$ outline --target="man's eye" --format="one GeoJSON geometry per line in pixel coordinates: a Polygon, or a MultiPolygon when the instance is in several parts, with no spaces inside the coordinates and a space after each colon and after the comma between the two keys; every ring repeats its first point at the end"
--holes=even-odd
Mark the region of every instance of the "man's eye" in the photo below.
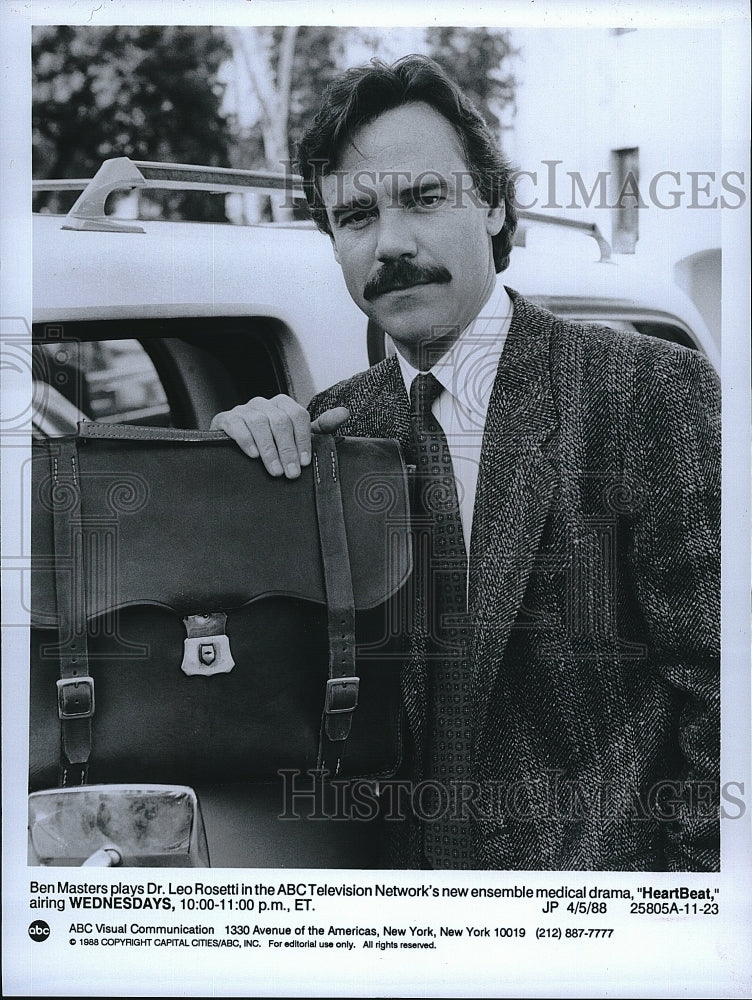
{"type": "Polygon", "coordinates": [[[433,191],[435,192],[426,192],[418,194],[411,203],[410,207],[424,208],[429,209],[437,207],[445,201],[446,197],[443,192],[433,191]]]}
{"type": "Polygon", "coordinates": [[[360,228],[368,223],[375,215],[375,208],[363,208],[352,212],[340,218],[339,223],[340,227],[353,228],[360,228]]]}

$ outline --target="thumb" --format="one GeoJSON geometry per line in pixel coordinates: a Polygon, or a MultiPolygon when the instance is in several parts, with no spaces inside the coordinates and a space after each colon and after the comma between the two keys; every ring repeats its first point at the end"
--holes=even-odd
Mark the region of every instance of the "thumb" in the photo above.
{"type": "Polygon", "coordinates": [[[336,407],[322,413],[311,425],[311,430],[316,433],[330,433],[334,431],[350,417],[350,411],[345,407],[336,407]]]}

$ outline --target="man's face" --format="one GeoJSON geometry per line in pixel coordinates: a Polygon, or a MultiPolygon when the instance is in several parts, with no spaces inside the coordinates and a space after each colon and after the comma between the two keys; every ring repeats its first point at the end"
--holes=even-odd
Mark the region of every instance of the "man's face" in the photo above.
{"type": "Polygon", "coordinates": [[[418,349],[432,342],[440,354],[446,351],[463,329],[475,318],[493,289],[496,280],[491,238],[501,230],[504,220],[503,207],[492,208],[482,203],[472,186],[460,143],[450,122],[426,103],[411,103],[386,112],[353,134],[333,172],[322,179],[322,192],[332,232],[335,253],[352,298],[364,312],[391,335],[401,353],[417,367],[426,367],[418,349]]]}

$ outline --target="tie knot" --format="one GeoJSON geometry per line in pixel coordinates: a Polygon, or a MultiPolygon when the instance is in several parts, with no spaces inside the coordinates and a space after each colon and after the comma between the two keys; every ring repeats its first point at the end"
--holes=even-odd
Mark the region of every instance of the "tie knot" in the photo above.
{"type": "Polygon", "coordinates": [[[424,374],[420,374],[415,377],[410,387],[410,397],[412,412],[416,414],[426,414],[443,390],[442,385],[431,372],[424,374]]]}

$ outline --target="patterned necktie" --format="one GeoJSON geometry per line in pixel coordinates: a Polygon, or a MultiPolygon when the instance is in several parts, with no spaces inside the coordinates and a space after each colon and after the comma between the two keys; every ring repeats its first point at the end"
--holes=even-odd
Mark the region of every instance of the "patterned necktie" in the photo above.
{"type": "Polygon", "coordinates": [[[445,434],[431,411],[432,404],[442,391],[442,386],[431,373],[415,376],[410,393],[416,484],[414,510],[418,575],[418,601],[427,638],[430,691],[429,699],[430,731],[429,759],[431,781],[445,786],[446,794],[425,797],[421,804],[425,821],[423,845],[427,861],[432,868],[471,868],[469,823],[458,815],[459,789],[454,783],[469,778],[471,745],[467,605],[467,558],[453,466],[445,434]]]}

